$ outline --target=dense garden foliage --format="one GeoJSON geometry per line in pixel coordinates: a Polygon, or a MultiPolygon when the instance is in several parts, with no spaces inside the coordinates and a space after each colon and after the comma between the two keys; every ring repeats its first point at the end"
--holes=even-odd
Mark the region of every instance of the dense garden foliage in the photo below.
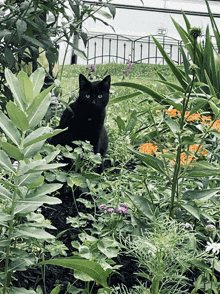
{"type": "MultiPolygon", "coordinates": [[[[4,1],[0,24],[1,30],[0,61],[1,95],[0,126],[1,130],[0,151],[0,252],[1,259],[0,280],[0,293],[32,294],[79,293],[124,293],[142,294],[177,293],[220,293],[220,268],[219,193],[220,157],[219,153],[220,125],[219,91],[220,87],[220,34],[206,0],[217,46],[213,46],[208,27],[204,47],[197,41],[201,33],[201,28],[192,27],[184,13],[185,29],[172,20],[185,46],[180,50],[184,61],[182,66],[175,65],[155,37],[154,41],[167,66],[134,64],[129,59],[126,64],[116,64],[60,67],[57,80],[55,70],[57,58],[57,43],[50,38],[50,33],[62,35],[71,46],[70,38],[75,32],[86,41],[86,36],[81,29],[84,18],[90,17],[105,22],[97,14],[108,17],[116,15],[114,8],[109,2],[101,4],[109,10],[109,14],[100,8],[82,6],[80,1],[68,1],[75,19],[65,13],[65,6],[58,0],[53,1],[57,6],[50,7],[51,1],[36,0],[32,1],[4,1]],[[82,73],[92,80],[98,80],[108,74],[112,76],[111,97],[107,111],[106,126],[109,137],[109,148],[104,162],[105,170],[100,174],[96,172],[101,162],[100,154],[94,154],[89,142],[76,142],[77,148],[50,145],[46,140],[63,130],[53,129],[58,125],[62,111],[78,94],[78,73],[82,73]],[[54,29],[54,23],[45,26],[45,18],[51,10],[56,20],[61,12],[66,22],[54,29]],[[70,159],[74,163],[68,171],[65,162],[70,159]]],[[[85,55],[74,47],[78,54],[85,55]]]]}

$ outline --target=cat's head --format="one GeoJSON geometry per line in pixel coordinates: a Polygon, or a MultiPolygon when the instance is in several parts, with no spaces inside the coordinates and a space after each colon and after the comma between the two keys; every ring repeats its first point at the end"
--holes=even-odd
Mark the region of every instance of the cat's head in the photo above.
{"type": "Polygon", "coordinates": [[[106,76],[103,80],[94,82],[90,82],[84,75],[80,74],[79,77],[79,95],[78,102],[86,106],[87,105],[91,105],[95,107],[101,108],[105,108],[108,103],[109,99],[109,94],[110,84],[111,80],[110,75],[106,76]]]}

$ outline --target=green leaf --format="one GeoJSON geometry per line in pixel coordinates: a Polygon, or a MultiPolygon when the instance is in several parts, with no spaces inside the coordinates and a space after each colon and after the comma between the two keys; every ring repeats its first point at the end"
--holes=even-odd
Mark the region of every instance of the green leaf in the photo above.
{"type": "Polygon", "coordinates": [[[179,206],[188,212],[197,219],[200,220],[200,212],[199,208],[191,206],[192,205],[184,204],[179,204],[179,206]]]}
{"type": "Polygon", "coordinates": [[[66,164],[56,163],[52,164],[48,164],[42,165],[37,166],[28,172],[32,172],[30,173],[37,171],[43,171],[47,170],[56,169],[60,167],[66,166],[66,164]]]}
{"type": "Polygon", "coordinates": [[[28,184],[30,184],[36,181],[40,176],[42,172],[34,172],[36,173],[32,173],[26,174],[22,176],[18,177],[18,185],[20,186],[24,186],[28,184]]]}
{"type": "Polygon", "coordinates": [[[160,173],[164,175],[166,175],[166,171],[165,171],[163,162],[159,159],[150,155],[139,152],[129,147],[127,147],[131,152],[135,154],[138,158],[148,166],[149,166],[160,173]]]}
{"type": "Polygon", "coordinates": [[[160,94],[146,86],[141,85],[141,84],[126,82],[117,82],[119,83],[114,83],[111,85],[115,86],[119,86],[128,87],[140,90],[141,91],[144,93],[148,94],[152,97],[158,102],[161,103],[162,101],[166,101],[166,97],[164,95],[160,94]]]}
{"type": "Polygon", "coordinates": [[[39,263],[39,265],[46,264],[51,264],[61,266],[82,272],[89,276],[89,277],[95,281],[99,282],[103,287],[108,288],[107,282],[107,278],[112,270],[104,270],[101,266],[101,265],[93,261],[83,259],[75,257],[76,258],[72,257],[73,258],[68,258],[49,260],[44,261],[39,263]]]}
{"type": "MultiPolygon", "coordinates": [[[[51,102],[51,97],[49,93],[36,107],[33,111],[29,116],[28,118],[29,122],[31,128],[33,128],[40,123],[43,118],[44,117],[51,102]]],[[[40,93],[37,97],[40,95],[41,95],[40,93]]],[[[34,101],[36,99],[35,97],[34,101]]]]}
{"type": "Polygon", "coordinates": [[[60,293],[61,287],[62,286],[58,285],[49,293],[52,294],[59,294],[60,293]]]}
{"type": "MultiPolygon", "coordinates": [[[[0,226],[8,226],[8,223],[7,222],[13,219],[13,216],[2,211],[0,211],[0,226]]],[[[1,246],[2,246],[1,242],[0,245],[1,246]]],[[[1,198],[1,193],[0,196],[1,198]]],[[[6,245],[5,243],[5,245],[4,248],[6,245]]]]}
{"type": "Polygon", "coordinates": [[[183,193],[182,200],[200,200],[205,201],[216,195],[219,192],[220,188],[215,188],[217,189],[213,189],[195,190],[189,190],[183,193]]]}
{"type": "Polygon", "coordinates": [[[25,21],[21,19],[18,19],[16,23],[16,26],[19,39],[21,39],[24,33],[27,29],[27,25],[25,21]]]}
{"type": "Polygon", "coordinates": [[[27,227],[26,225],[21,225],[16,227],[12,235],[13,238],[23,238],[25,239],[34,238],[42,240],[43,239],[47,240],[48,239],[52,239],[56,238],[52,235],[48,233],[42,229],[35,228],[31,227],[27,227]]]}
{"type": "Polygon", "coordinates": [[[27,196],[29,198],[38,196],[39,197],[44,195],[49,194],[60,189],[63,185],[61,184],[56,183],[54,184],[45,184],[34,190],[34,192],[33,192],[27,196]]]}
{"type": "Polygon", "coordinates": [[[162,55],[172,71],[175,76],[183,88],[185,89],[187,88],[187,84],[185,80],[185,77],[178,68],[167,54],[161,45],[157,40],[156,38],[152,36],[153,39],[156,45],[160,51],[162,55]]]}
{"type": "MultiPolygon", "coordinates": [[[[61,129],[53,130],[52,133],[50,127],[49,130],[50,133],[46,132],[46,130],[44,134],[40,135],[40,132],[42,128],[39,129],[38,129],[32,133],[31,134],[32,140],[28,140],[30,139],[30,135],[27,137],[24,143],[24,148],[25,148],[33,144],[37,143],[41,141],[45,141],[45,140],[58,134],[68,129],[61,129]],[[38,132],[38,136],[37,134],[38,132]]],[[[48,127],[45,127],[44,129],[46,129],[48,130],[48,127]]]]}
{"type": "Polygon", "coordinates": [[[107,8],[108,7],[111,14],[114,20],[116,13],[116,7],[114,5],[110,4],[106,4],[107,8]]]}
{"type": "Polygon", "coordinates": [[[109,101],[109,105],[111,105],[115,103],[117,103],[128,100],[129,99],[133,98],[142,94],[142,92],[137,92],[127,95],[115,98],[115,99],[109,101]]]}
{"type": "Polygon", "coordinates": [[[5,58],[7,63],[10,68],[13,68],[15,64],[15,60],[12,50],[8,48],[5,48],[5,58]]]}
{"type": "Polygon", "coordinates": [[[10,70],[6,68],[5,71],[5,76],[6,80],[9,85],[11,91],[12,91],[14,98],[16,102],[16,103],[22,111],[25,111],[25,104],[23,99],[23,95],[20,87],[19,82],[17,78],[10,70]]]}
{"type": "Polygon", "coordinates": [[[69,178],[68,176],[67,183],[70,187],[71,187],[75,186],[83,188],[86,188],[87,186],[86,178],[83,175],[76,173],[74,174],[72,174],[69,178]]]}
{"type": "Polygon", "coordinates": [[[106,18],[111,19],[112,18],[111,14],[107,13],[107,12],[102,10],[99,10],[95,12],[105,17],[106,18]]]}
{"type": "Polygon", "coordinates": [[[33,95],[33,86],[28,76],[24,71],[20,71],[17,76],[19,82],[20,88],[23,93],[23,99],[27,104],[31,104],[33,100],[34,96],[33,95]]]}
{"type": "Polygon", "coordinates": [[[106,238],[102,238],[102,239],[98,241],[97,246],[100,251],[110,259],[118,256],[119,252],[119,249],[117,248],[116,247],[117,244],[114,243],[117,243],[113,240],[106,238]]]}
{"type": "Polygon", "coordinates": [[[15,174],[16,171],[11,162],[10,159],[6,153],[2,150],[0,150],[0,166],[4,169],[15,174]]]}
{"type": "Polygon", "coordinates": [[[13,195],[12,194],[11,192],[6,189],[6,188],[1,185],[0,186],[0,198],[3,199],[1,198],[5,199],[12,200],[13,195]]]}
{"type": "Polygon", "coordinates": [[[42,196],[37,196],[29,198],[22,199],[17,201],[17,202],[14,214],[27,214],[34,211],[45,203],[46,204],[53,205],[60,204],[63,202],[58,198],[45,195],[40,195],[42,196]]]}
{"type": "Polygon", "coordinates": [[[7,112],[9,117],[14,124],[22,131],[24,132],[28,130],[29,128],[29,123],[25,113],[19,108],[11,101],[9,101],[6,105],[7,112]]]}
{"type": "Polygon", "coordinates": [[[16,145],[19,147],[21,142],[21,136],[18,130],[12,121],[0,110],[0,127],[4,132],[9,139],[16,145]]]}
{"type": "Polygon", "coordinates": [[[167,125],[173,133],[175,135],[180,131],[180,127],[178,123],[174,120],[169,117],[170,116],[165,116],[164,120],[167,125]]]}
{"type": "Polygon", "coordinates": [[[43,86],[45,77],[45,71],[43,67],[41,67],[39,68],[32,73],[30,77],[30,81],[32,82],[33,88],[33,94],[35,98],[40,92],[43,86]]]}
{"type": "Polygon", "coordinates": [[[53,89],[54,85],[51,85],[51,86],[41,92],[36,96],[31,104],[28,108],[27,110],[27,114],[29,115],[34,111],[35,111],[37,107],[38,107],[51,91],[53,89]]]}
{"type": "Polygon", "coordinates": [[[143,213],[146,217],[152,221],[156,219],[153,211],[146,199],[142,196],[140,196],[136,194],[135,195],[128,193],[126,193],[127,195],[133,203],[138,210],[143,213]]]}
{"type": "Polygon", "coordinates": [[[0,139],[0,148],[2,148],[8,155],[8,156],[17,160],[21,160],[25,157],[24,156],[20,150],[16,147],[12,145],[7,142],[2,142],[0,139]]]}

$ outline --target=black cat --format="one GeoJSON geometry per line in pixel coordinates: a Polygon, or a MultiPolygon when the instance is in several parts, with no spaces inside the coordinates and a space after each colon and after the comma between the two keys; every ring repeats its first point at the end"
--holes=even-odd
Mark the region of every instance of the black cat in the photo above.
{"type": "Polygon", "coordinates": [[[91,82],[86,79],[86,77],[81,74],[79,76],[79,96],[75,102],[70,104],[71,112],[67,107],[61,118],[60,123],[58,128],[63,129],[67,127],[69,129],[51,138],[49,143],[55,145],[59,144],[64,146],[68,145],[74,148],[77,147],[71,142],[78,140],[89,141],[93,148],[95,153],[100,153],[102,157],[105,155],[108,147],[108,138],[106,130],[104,126],[104,121],[106,113],[106,107],[108,103],[109,99],[110,79],[109,75],[105,77],[102,81],[91,82]]]}

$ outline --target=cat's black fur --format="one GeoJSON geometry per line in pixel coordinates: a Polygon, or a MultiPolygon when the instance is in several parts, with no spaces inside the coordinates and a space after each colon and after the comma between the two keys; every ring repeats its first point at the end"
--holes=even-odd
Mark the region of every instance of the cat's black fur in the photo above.
{"type": "Polygon", "coordinates": [[[71,142],[76,140],[89,141],[93,145],[94,153],[100,153],[102,157],[106,154],[108,146],[108,138],[106,130],[104,126],[104,122],[106,114],[106,107],[108,103],[109,99],[110,79],[109,75],[105,77],[102,81],[91,82],[86,79],[86,77],[81,74],[79,76],[79,96],[76,101],[70,104],[71,112],[67,107],[60,120],[59,129],[64,129],[67,127],[69,129],[51,138],[50,143],[54,145],[60,144],[64,146],[68,145],[74,148],[77,147],[71,142]]]}

